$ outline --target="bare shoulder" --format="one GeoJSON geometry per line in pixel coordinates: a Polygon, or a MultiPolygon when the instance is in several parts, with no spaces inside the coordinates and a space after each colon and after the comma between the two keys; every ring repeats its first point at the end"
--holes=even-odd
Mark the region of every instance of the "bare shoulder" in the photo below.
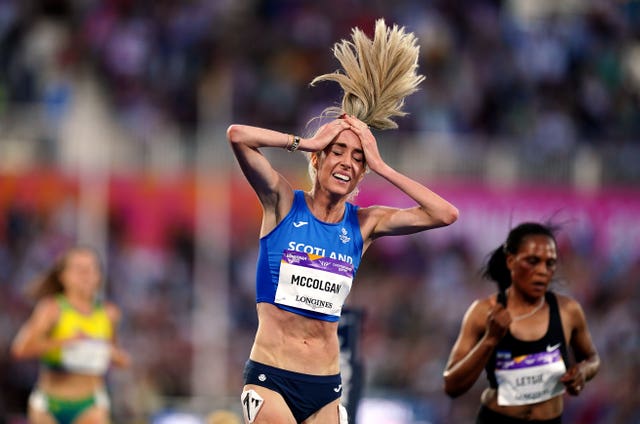
{"type": "Polygon", "coordinates": [[[497,294],[492,294],[482,298],[477,299],[470,305],[469,309],[473,308],[483,313],[487,313],[491,309],[494,307],[497,302],[497,294]]]}
{"type": "Polygon", "coordinates": [[[121,318],[121,311],[119,307],[115,304],[111,302],[107,301],[105,301],[104,306],[107,313],[112,322],[119,322],[121,318]]]}
{"type": "Polygon", "coordinates": [[[34,309],[34,315],[45,317],[58,317],[60,310],[60,306],[58,302],[54,296],[48,296],[38,301],[34,309]]]}
{"type": "Polygon", "coordinates": [[[28,323],[36,328],[49,328],[56,322],[60,315],[60,306],[54,296],[48,296],[38,301],[34,308],[28,323]]]}
{"type": "Polygon", "coordinates": [[[558,303],[559,308],[564,311],[569,311],[573,310],[582,309],[578,301],[572,297],[568,295],[554,292],[558,303]]]}
{"type": "Polygon", "coordinates": [[[398,209],[387,206],[373,205],[372,206],[362,207],[358,208],[358,217],[362,234],[364,239],[369,238],[378,223],[398,209]]]}
{"type": "Polygon", "coordinates": [[[570,318],[574,324],[579,322],[584,321],[584,312],[582,307],[578,301],[572,297],[568,295],[563,294],[555,293],[558,303],[558,307],[563,317],[570,318]]]}
{"type": "Polygon", "coordinates": [[[496,294],[485,297],[477,299],[472,302],[465,313],[464,320],[466,322],[474,324],[482,328],[484,328],[487,316],[490,311],[496,303],[496,294]]]}
{"type": "Polygon", "coordinates": [[[380,219],[394,210],[395,209],[387,206],[375,205],[370,206],[358,208],[358,217],[362,225],[368,221],[372,221],[375,222],[380,220],[380,219]]]}

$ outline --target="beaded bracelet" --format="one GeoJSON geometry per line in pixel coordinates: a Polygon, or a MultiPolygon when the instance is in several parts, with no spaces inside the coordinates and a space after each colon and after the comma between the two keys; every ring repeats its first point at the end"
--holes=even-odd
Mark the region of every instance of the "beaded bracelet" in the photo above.
{"type": "Polygon", "coordinates": [[[299,146],[301,138],[298,136],[292,135],[293,139],[293,142],[289,145],[287,145],[286,150],[290,151],[288,152],[293,152],[297,150],[299,146]]]}

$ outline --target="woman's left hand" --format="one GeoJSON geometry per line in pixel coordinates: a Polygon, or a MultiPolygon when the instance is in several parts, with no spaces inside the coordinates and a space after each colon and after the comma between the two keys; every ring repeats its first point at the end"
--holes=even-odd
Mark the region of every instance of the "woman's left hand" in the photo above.
{"type": "Polygon", "coordinates": [[[573,366],[562,376],[560,380],[565,386],[569,394],[576,396],[580,394],[584,388],[586,381],[584,374],[582,371],[580,364],[578,364],[573,366]]]}
{"type": "Polygon", "coordinates": [[[377,173],[385,163],[380,154],[377,146],[377,142],[370,130],[367,124],[351,115],[344,115],[344,119],[350,126],[352,131],[359,137],[361,141],[366,163],[370,170],[377,173]]]}

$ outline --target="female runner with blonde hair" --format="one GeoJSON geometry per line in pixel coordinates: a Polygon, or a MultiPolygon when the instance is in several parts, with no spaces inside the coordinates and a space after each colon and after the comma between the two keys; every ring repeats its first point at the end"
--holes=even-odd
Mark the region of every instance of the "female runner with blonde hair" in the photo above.
{"type": "Polygon", "coordinates": [[[346,412],[340,404],[342,388],[339,364],[338,320],[363,254],[373,241],[384,236],[405,235],[451,224],[458,218],[458,211],[453,205],[423,185],[392,168],[381,157],[371,127],[381,130],[398,127],[391,118],[406,115],[402,110],[404,98],[416,90],[423,77],[416,74],[419,49],[414,35],[397,26],[389,27],[381,19],[376,22],[374,38],[370,39],[358,28],[353,29],[351,41],[343,40],[334,46],[333,53],[342,65],[343,70],[317,77],[311,82],[332,81],[339,83],[344,92],[341,107],[329,107],[321,115],[332,119],[319,128],[311,138],[305,138],[268,129],[242,125],[231,125],[227,131],[229,142],[242,171],[259,198],[263,210],[256,278],[256,297],[259,325],[245,370],[245,384],[241,398],[245,422],[258,424],[277,423],[333,424],[346,423],[346,412]],[[415,201],[415,206],[403,209],[390,206],[359,207],[349,201],[368,168],[415,201]],[[308,153],[313,186],[307,191],[295,190],[260,151],[268,147],[281,148],[290,152],[298,150],[308,153]]]}
{"type": "Polygon", "coordinates": [[[116,331],[120,318],[120,311],[115,305],[97,299],[102,280],[102,273],[97,254],[92,249],[85,247],[74,247],[61,256],[37,284],[33,294],[38,301],[32,314],[19,331],[12,345],[12,353],[16,359],[40,359],[41,367],[37,384],[29,399],[28,408],[29,422],[33,424],[105,424],[109,422],[109,400],[105,387],[104,376],[111,364],[118,366],[128,366],[130,362],[129,355],[117,345],[116,331]]]}

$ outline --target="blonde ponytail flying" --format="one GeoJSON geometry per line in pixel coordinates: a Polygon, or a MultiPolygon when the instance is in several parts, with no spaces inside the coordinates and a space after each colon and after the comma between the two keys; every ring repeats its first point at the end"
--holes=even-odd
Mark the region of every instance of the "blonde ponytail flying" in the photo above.
{"type": "Polygon", "coordinates": [[[378,19],[375,24],[375,31],[373,41],[357,28],[352,29],[352,41],[342,40],[334,45],[333,53],[342,66],[342,72],[338,70],[332,73],[317,76],[311,83],[312,86],[321,81],[333,81],[339,83],[344,93],[341,109],[335,106],[326,108],[323,113],[324,116],[337,116],[343,113],[353,115],[375,129],[394,129],[399,127],[391,118],[407,115],[402,109],[404,105],[404,98],[417,90],[417,86],[424,80],[424,76],[417,74],[419,47],[414,33],[405,33],[404,28],[396,25],[388,27],[383,19],[378,19]]]}

